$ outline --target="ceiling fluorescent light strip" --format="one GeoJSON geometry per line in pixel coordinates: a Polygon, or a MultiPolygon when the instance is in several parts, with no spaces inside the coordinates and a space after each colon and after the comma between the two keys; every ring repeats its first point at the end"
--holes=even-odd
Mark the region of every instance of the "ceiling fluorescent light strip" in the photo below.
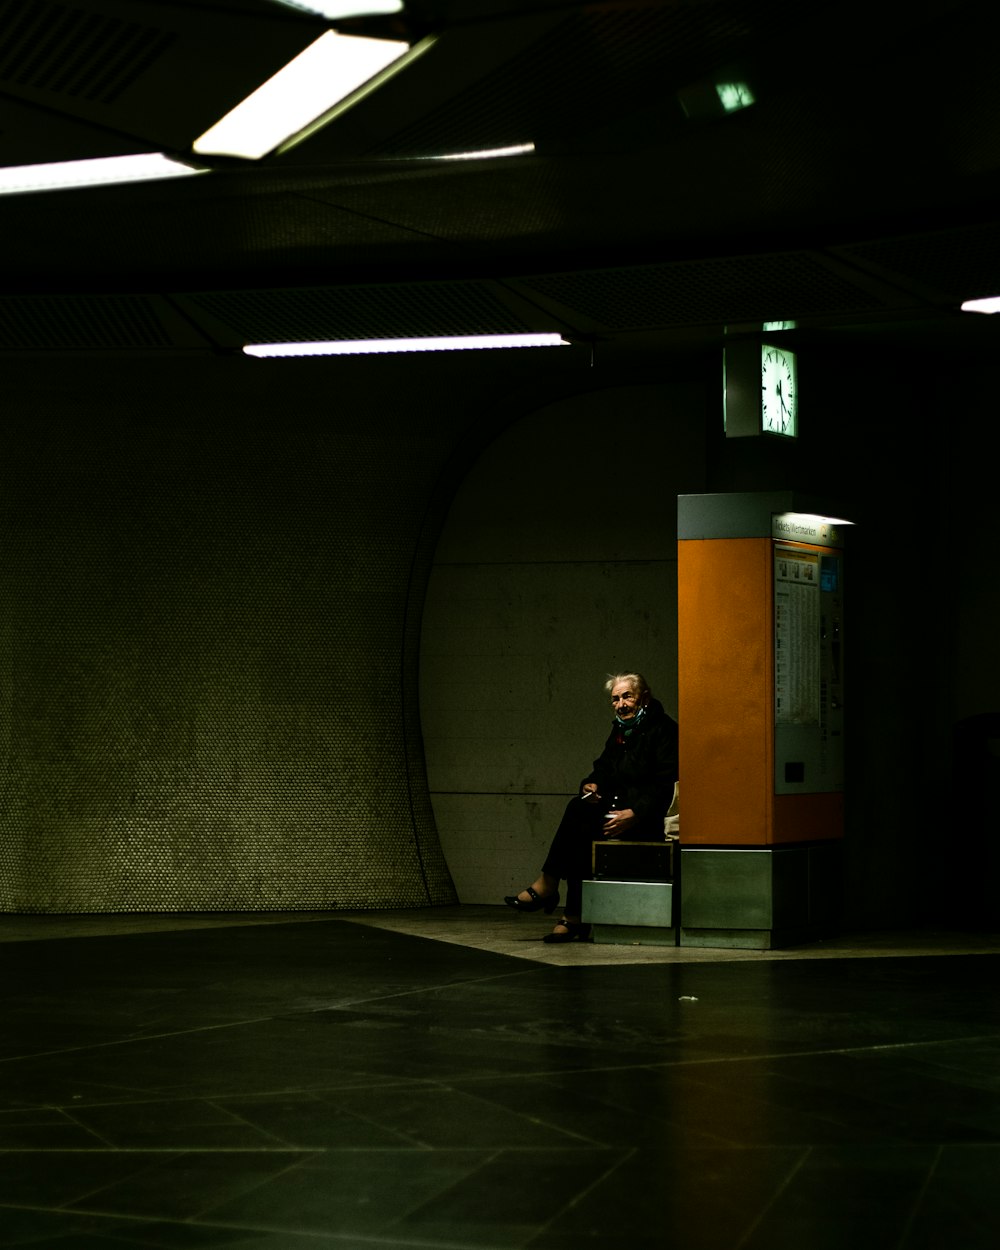
{"type": "Polygon", "coordinates": [[[11,194],[165,179],[203,173],[208,171],[157,153],[140,154],[0,168],[0,194],[11,194]]]}
{"type": "Polygon", "coordinates": [[[534,333],[455,336],[274,343],[245,345],[242,350],[247,355],[260,358],[420,352],[514,348],[571,345],[558,333],[534,333]]]}
{"type": "Polygon", "coordinates": [[[425,51],[435,41],[432,35],[411,48],[406,42],[340,34],[328,30],[197,139],[192,148],[198,154],[258,159],[272,152],[283,152],[308,136],[361,99],[425,51]]]}
{"type": "Polygon", "coordinates": [[[429,160],[475,160],[508,157],[532,153],[536,150],[533,142],[496,148],[453,153],[448,153],[431,156],[421,156],[410,159],[429,160]]]}
{"type": "Polygon", "coordinates": [[[976,299],[971,299],[963,302],[960,307],[962,311],[990,314],[1000,311],[1000,296],[989,297],[976,299]]]}
{"type": "Polygon", "coordinates": [[[274,0],[278,4],[323,17],[332,21],[359,17],[398,14],[403,11],[404,5],[402,0],[274,0]]]}

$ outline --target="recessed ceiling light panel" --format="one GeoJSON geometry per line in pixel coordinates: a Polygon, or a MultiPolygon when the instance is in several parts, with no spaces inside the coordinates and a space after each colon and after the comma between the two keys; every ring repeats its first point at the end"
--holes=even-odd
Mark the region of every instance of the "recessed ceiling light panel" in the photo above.
{"type": "Polygon", "coordinates": [[[0,168],[0,194],[12,194],[166,179],[207,172],[206,170],[157,153],[139,154],[0,168]]]}
{"type": "Polygon", "coordinates": [[[412,48],[404,41],[345,35],[331,30],[327,31],[197,139],[192,148],[198,154],[258,159],[278,149],[284,150],[343,111],[430,45],[431,37],[412,48]]]}

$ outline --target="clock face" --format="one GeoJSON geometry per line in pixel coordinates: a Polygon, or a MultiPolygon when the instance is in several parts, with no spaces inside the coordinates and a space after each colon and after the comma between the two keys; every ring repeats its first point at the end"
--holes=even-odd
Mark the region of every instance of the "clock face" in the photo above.
{"type": "Polygon", "coordinates": [[[767,344],[761,344],[761,422],[762,430],[793,437],[797,434],[797,377],[796,358],[793,352],[767,344]]]}

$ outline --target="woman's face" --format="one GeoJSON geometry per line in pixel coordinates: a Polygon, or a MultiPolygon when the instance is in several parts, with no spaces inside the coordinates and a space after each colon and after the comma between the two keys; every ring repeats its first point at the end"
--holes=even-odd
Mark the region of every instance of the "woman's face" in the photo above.
{"type": "Polygon", "coordinates": [[[625,720],[633,718],[642,705],[642,701],[639,697],[626,682],[619,682],[612,687],[611,700],[615,714],[621,719],[625,720]]]}

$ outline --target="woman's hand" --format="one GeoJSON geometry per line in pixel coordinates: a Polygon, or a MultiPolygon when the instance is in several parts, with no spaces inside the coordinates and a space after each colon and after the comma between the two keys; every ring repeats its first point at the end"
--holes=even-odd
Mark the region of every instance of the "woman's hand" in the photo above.
{"type": "Polygon", "coordinates": [[[606,817],[602,832],[605,837],[616,837],[623,833],[635,823],[636,817],[633,808],[610,811],[606,817]]]}
{"type": "Polygon", "coordinates": [[[593,804],[599,801],[600,797],[596,783],[585,783],[582,787],[580,798],[584,801],[593,804]]]}

